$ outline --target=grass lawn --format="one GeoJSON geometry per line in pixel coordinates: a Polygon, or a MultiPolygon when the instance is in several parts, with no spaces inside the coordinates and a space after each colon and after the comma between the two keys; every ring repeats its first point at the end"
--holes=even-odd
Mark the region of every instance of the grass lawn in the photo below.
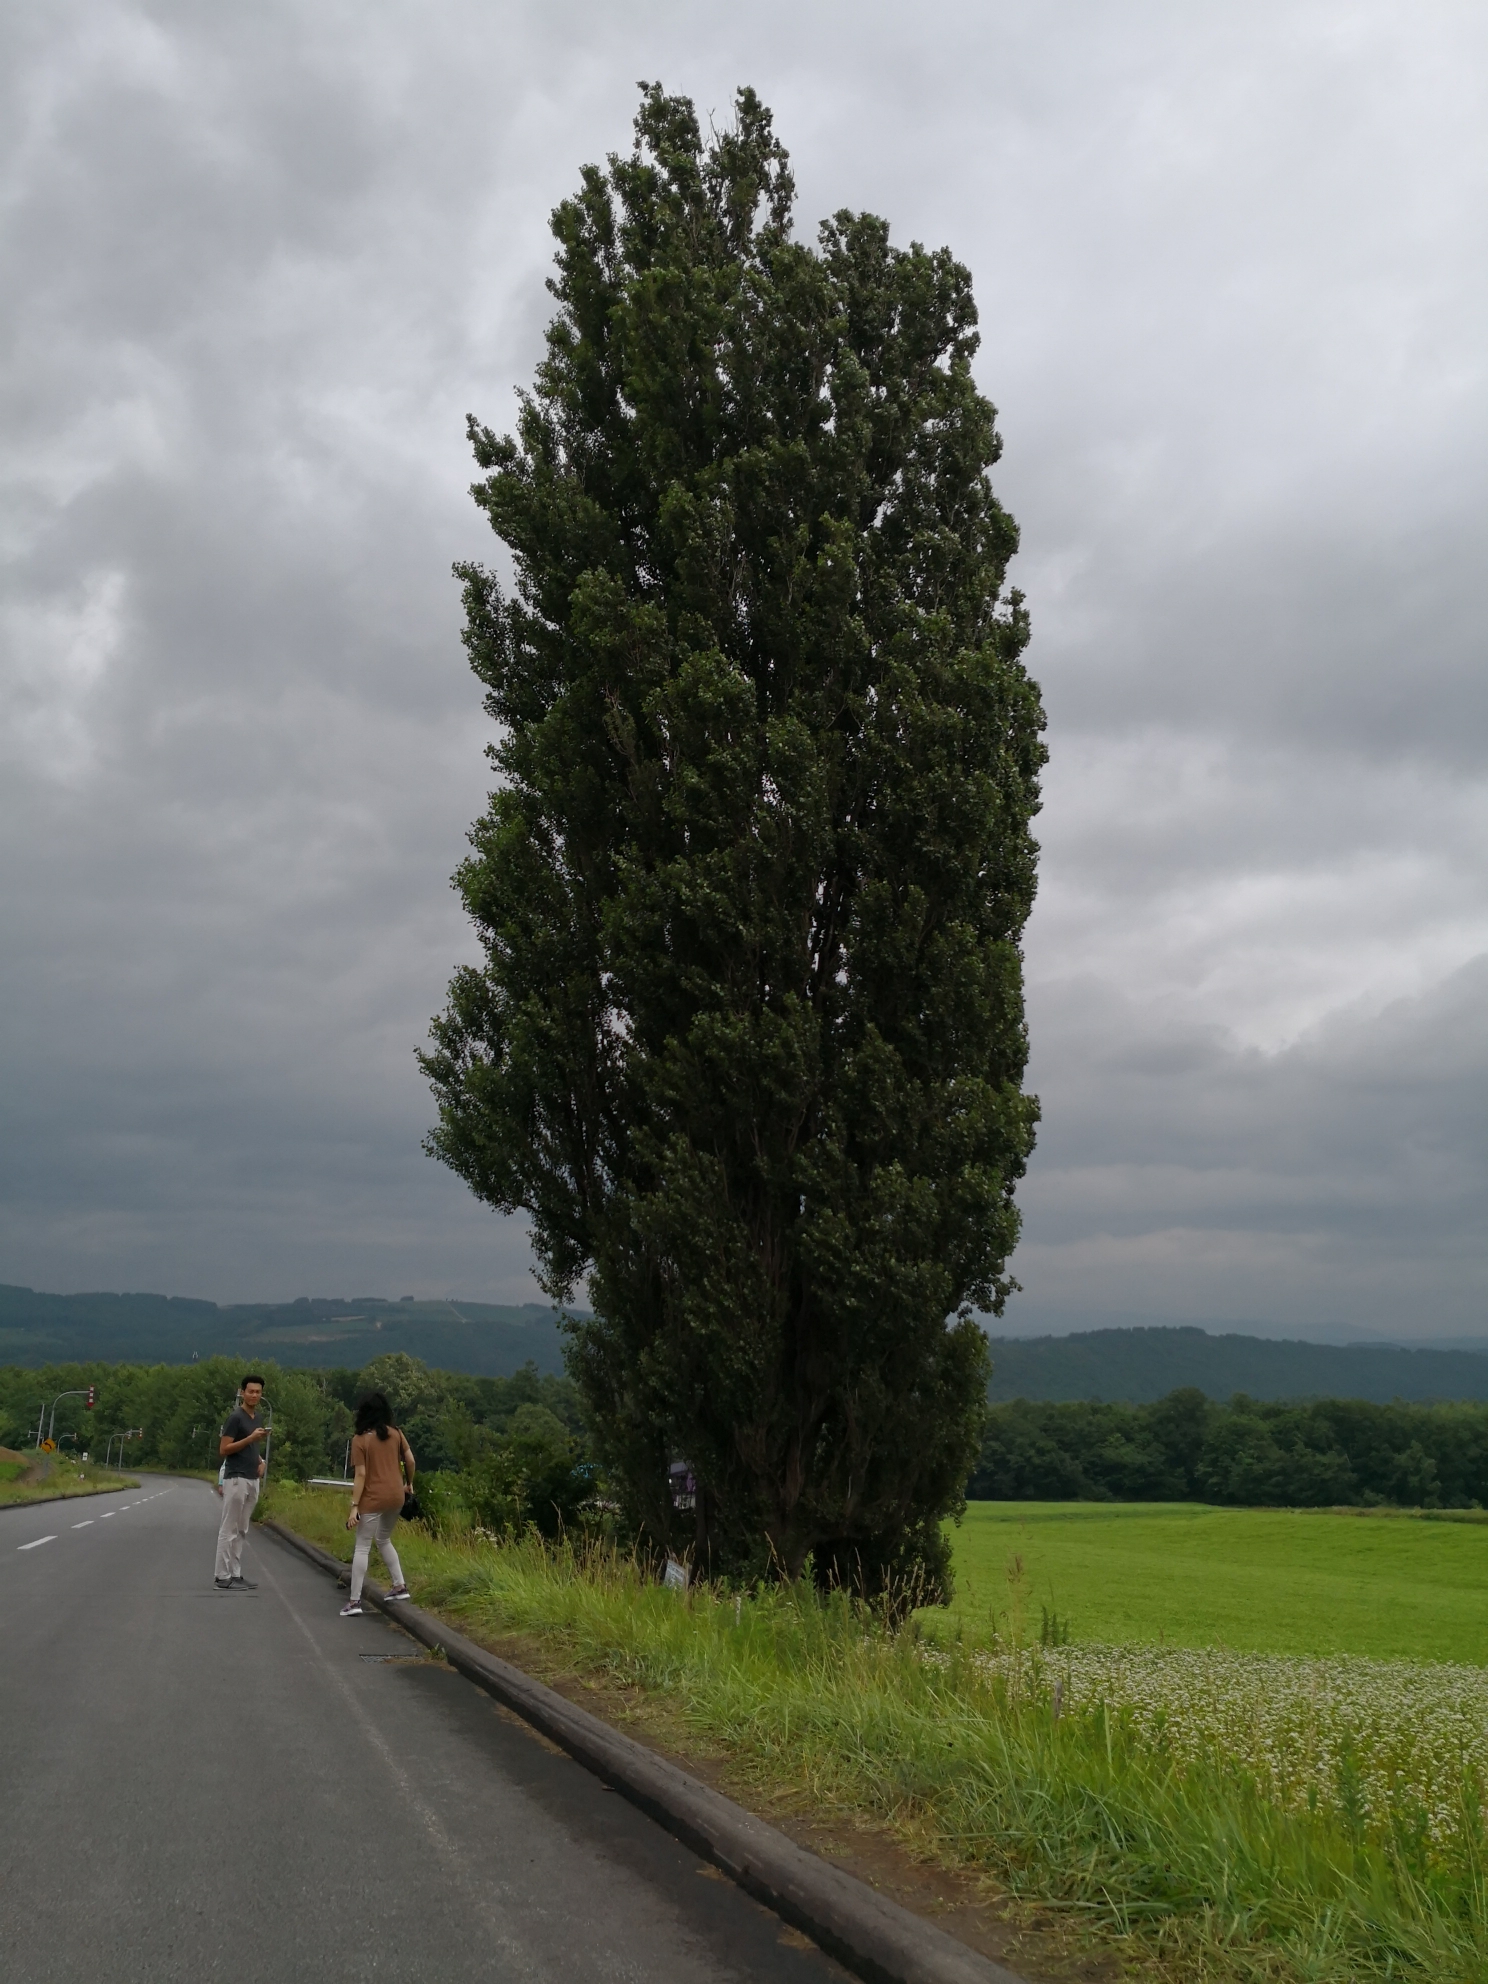
{"type": "Polygon", "coordinates": [[[993,1613],[1005,1633],[1011,1612],[1021,1605],[1025,1631],[1038,1636],[1041,1606],[1056,1612],[1076,1642],[1166,1642],[1190,1648],[1221,1644],[1241,1651],[1488,1663],[1488,1524],[1337,1512],[1217,1509],[1194,1505],[972,1502],[954,1540],[957,1587],[952,1613],[975,1638],[984,1638],[993,1613]],[[1008,1573],[1022,1559],[1021,1591],[1008,1573]]]}
{"type": "Polygon", "coordinates": [[[96,1463],[66,1460],[49,1464],[38,1463],[33,1456],[22,1457],[6,1451],[0,1462],[0,1507],[64,1497],[89,1495],[137,1485],[133,1479],[105,1469],[96,1463]]]}

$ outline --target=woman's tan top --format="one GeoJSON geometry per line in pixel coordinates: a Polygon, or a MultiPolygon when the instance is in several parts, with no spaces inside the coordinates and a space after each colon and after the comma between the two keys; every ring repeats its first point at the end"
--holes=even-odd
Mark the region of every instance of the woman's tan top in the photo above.
{"type": "Polygon", "coordinates": [[[381,1513],[402,1508],[405,1492],[400,1463],[404,1445],[403,1437],[396,1427],[388,1427],[386,1440],[380,1439],[375,1431],[359,1434],[353,1440],[350,1453],[353,1473],[359,1468],[365,1468],[365,1479],[358,1508],[369,1513],[381,1513]]]}

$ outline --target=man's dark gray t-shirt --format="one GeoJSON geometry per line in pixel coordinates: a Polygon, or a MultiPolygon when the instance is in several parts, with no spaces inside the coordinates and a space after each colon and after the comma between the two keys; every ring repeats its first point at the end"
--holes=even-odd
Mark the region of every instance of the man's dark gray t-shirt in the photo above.
{"type": "MultiPolygon", "coordinates": [[[[263,1442],[256,1442],[226,1456],[225,1473],[227,1478],[246,1478],[257,1480],[263,1442]]],[[[262,1423],[261,1419],[238,1406],[232,1413],[222,1428],[222,1437],[235,1441],[243,1439],[255,1432],[262,1423]]]]}

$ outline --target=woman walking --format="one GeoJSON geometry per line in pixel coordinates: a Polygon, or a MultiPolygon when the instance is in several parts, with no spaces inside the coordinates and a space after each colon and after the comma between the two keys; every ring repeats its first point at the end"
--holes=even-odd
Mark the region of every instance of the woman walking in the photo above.
{"type": "Polygon", "coordinates": [[[377,1545],[392,1582],[389,1601],[411,1597],[390,1537],[404,1505],[405,1490],[412,1492],[416,1460],[403,1434],[391,1424],[390,1404],[382,1393],[370,1393],[358,1403],[355,1421],[356,1433],[350,1450],[354,1467],[353,1497],[346,1527],[357,1530],[352,1569],[350,1599],[341,1609],[341,1617],[362,1615],[361,1594],[373,1542],[377,1545]]]}

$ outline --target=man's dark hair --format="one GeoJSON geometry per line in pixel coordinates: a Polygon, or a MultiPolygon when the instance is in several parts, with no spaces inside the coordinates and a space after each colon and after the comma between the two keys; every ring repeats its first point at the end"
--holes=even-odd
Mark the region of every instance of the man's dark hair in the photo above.
{"type": "Polygon", "coordinates": [[[386,1441],[391,1420],[391,1408],[385,1395],[379,1392],[372,1392],[364,1396],[356,1405],[355,1430],[359,1435],[375,1430],[380,1441],[386,1441]]]}
{"type": "Polygon", "coordinates": [[[250,1373],[241,1378],[239,1390],[245,1389],[250,1384],[258,1384],[262,1390],[264,1386],[264,1379],[256,1373],[250,1373]]]}

